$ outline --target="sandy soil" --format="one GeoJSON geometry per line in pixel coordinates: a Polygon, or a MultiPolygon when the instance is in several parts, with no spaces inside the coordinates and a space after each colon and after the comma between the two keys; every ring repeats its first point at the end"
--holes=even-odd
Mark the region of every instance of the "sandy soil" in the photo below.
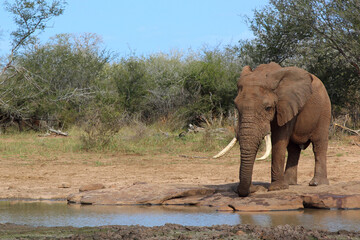
{"type": "MultiPolygon", "coordinates": [[[[216,153],[185,153],[181,155],[131,155],[87,153],[68,153],[56,157],[48,158],[34,156],[29,159],[0,159],[0,198],[61,199],[66,198],[69,194],[78,192],[81,186],[98,183],[104,184],[107,188],[132,185],[138,182],[156,183],[160,184],[171,183],[210,184],[221,184],[238,182],[239,154],[238,149],[234,149],[221,159],[212,159],[211,156],[216,153]]],[[[328,176],[330,184],[339,182],[360,181],[359,167],[360,163],[360,154],[359,139],[354,138],[350,141],[330,141],[328,155],[328,176]]],[[[302,152],[299,164],[298,184],[306,186],[313,176],[314,162],[311,146],[306,150],[302,152]]],[[[253,181],[270,182],[270,170],[271,164],[269,160],[256,162],[254,168],[253,181]]]]}
{"type": "MultiPolygon", "coordinates": [[[[82,153],[68,153],[54,157],[34,156],[30,158],[0,158],[0,198],[60,199],[65,199],[69,194],[78,192],[81,186],[98,183],[103,184],[108,188],[126,186],[141,182],[160,184],[176,183],[199,184],[221,184],[238,182],[239,154],[238,149],[234,149],[221,159],[212,159],[211,156],[216,152],[206,153],[186,153],[177,156],[164,154],[158,155],[134,155],[112,154],[82,153]]],[[[58,227],[54,228],[25,226],[10,224],[0,224],[0,238],[13,239],[135,239],[278,239],[360,239],[360,233],[341,231],[335,233],[306,229],[301,226],[288,226],[266,227],[243,225],[230,226],[226,225],[207,227],[191,227],[169,224],[163,226],[150,228],[139,226],[109,226],[89,228],[58,227]]],[[[360,163],[360,147],[359,138],[348,141],[339,142],[335,141],[330,142],[328,153],[328,176],[330,184],[353,181],[360,181],[359,167],[360,163]]],[[[298,184],[305,187],[313,176],[314,162],[311,147],[303,152],[299,163],[298,184]]],[[[268,160],[256,162],[254,168],[253,181],[264,182],[270,182],[270,169],[272,163],[268,160]]]]}

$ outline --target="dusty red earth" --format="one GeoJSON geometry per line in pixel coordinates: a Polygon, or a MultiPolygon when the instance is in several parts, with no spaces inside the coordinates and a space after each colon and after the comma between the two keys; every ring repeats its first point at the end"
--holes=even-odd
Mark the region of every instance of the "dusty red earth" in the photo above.
{"type": "MultiPolygon", "coordinates": [[[[35,199],[65,199],[71,194],[94,193],[103,191],[115,193],[120,189],[132,188],[140,186],[155,186],[159,189],[165,190],[174,185],[199,186],[235,186],[238,180],[239,160],[238,150],[233,149],[229,154],[219,160],[210,158],[215,152],[208,153],[185,153],[181,155],[138,155],[83,153],[68,153],[53,157],[35,156],[30,159],[17,158],[7,158],[1,159],[0,172],[0,198],[35,199]],[[104,188],[99,190],[85,191],[88,184],[99,184],[95,188],[104,188]]],[[[164,226],[150,228],[139,226],[109,226],[89,228],[75,228],[69,227],[53,228],[24,226],[9,224],[0,224],[0,237],[11,239],[16,238],[42,239],[46,238],[57,239],[219,239],[360,239],[360,233],[341,231],[335,233],[306,229],[300,226],[288,226],[266,227],[242,225],[230,226],[226,225],[207,227],[190,227],[168,224],[164,226]]],[[[299,163],[298,186],[290,186],[289,190],[279,191],[276,195],[318,193],[332,189],[343,195],[353,195],[359,188],[360,176],[359,172],[360,160],[360,150],[358,138],[354,138],[349,141],[330,141],[328,153],[328,176],[331,186],[309,187],[308,183],[313,176],[314,164],[313,155],[310,148],[303,152],[299,163]]],[[[252,195],[253,198],[262,198],[267,195],[266,186],[270,181],[270,161],[256,161],[254,168],[253,181],[262,183],[262,190],[252,195]]]]}
{"type": "MultiPolygon", "coordinates": [[[[1,159],[0,172],[0,198],[50,199],[66,199],[69,194],[80,192],[79,187],[90,184],[102,184],[107,188],[120,188],[132,186],[139,183],[146,183],[158,185],[170,184],[215,185],[234,183],[238,182],[239,160],[239,152],[235,148],[225,156],[220,159],[212,159],[211,156],[216,152],[206,153],[184,153],[184,155],[170,155],[166,154],[152,155],[132,155],[87,153],[89,154],[67,153],[56,157],[48,158],[34,156],[32,159],[7,159],[1,159]]],[[[328,176],[331,185],[360,181],[359,167],[360,163],[360,149],[357,138],[350,141],[331,141],[328,150],[328,176]]],[[[304,191],[317,189],[308,187],[308,183],[313,176],[314,166],[313,152],[310,147],[301,154],[298,170],[298,186],[290,186],[289,191],[304,191]]],[[[271,162],[268,160],[255,162],[253,177],[253,182],[269,183],[271,162]]]]}

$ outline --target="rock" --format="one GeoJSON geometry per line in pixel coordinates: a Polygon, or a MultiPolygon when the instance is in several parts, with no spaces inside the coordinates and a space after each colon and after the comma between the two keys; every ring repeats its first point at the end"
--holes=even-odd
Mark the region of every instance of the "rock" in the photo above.
{"type": "Polygon", "coordinates": [[[240,230],[235,233],[235,234],[239,236],[246,235],[246,233],[244,231],[240,230]]]}
{"type": "Polygon", "coordinates": [[[59,188],[70,188],[71,186],[71,184],[67,182],[65,182],[61,183],[58,187],[59,188]]]}
{"type": "Polygon", "coordinates": [[[118,189],[102,189],[91,191],[83,191],[77,194],[73,194],[68,197],[68,201],[75,203],[88,204],[111,204],[124,205],[147,204],[188,204],[189,200],[193,196],[201,196],[214,193],[214,189],[201,186],[177,185],[166,185],[159,187],[159,185],[151,184],[136,184],[131,186],[118,189]],[[188,198],[188,200],[184,201],[182,200],[188,198]]]}
{"type": "Polygon", "coordinates": [[[91,184],[82,186],[79,188],[79,192],[93,191],[94,190],[103,189],[106,187],[102,184],[91,184]]]}
{"type": "Polygon", "coordinates": [[[70,195],[67,200],[71,203],[90,204],[103,204],[126,205],[145,204],[160,205],[191,205],[215,207],[219,211],[259,211],[282,210],[293,210],[303,208],[303,199],[299,196],[283,196],[277,197],[277,194],[268,194],[243,198],[238,197],[234,190],[235,184],[231,184],[215,186],[171,185],[164,185],[160,187],[158,185],[143,183],[119,189],[101,189],[93,191],[88,191],[70,195]]]}
{"type": "Polygon", "coordinates": [[[352,195],[345,195],[323,194],[312,194],[310,195],[306,195],[302,196],[304,202],[304,206],[310,208],[335,209],[349,209],[360,208],[360,194],[352,195]]]}
{"type": "Polygon", "coordinates": [[[68,203],[80,203],[81,199],[82,196],[77,194],[70,194],[67,198],[68,203]]]}
{"type": "Polygon", "coordinates": [[[347,209],[360,208],[360,182],[341,183],[332,185],[324,185],[316,187],[310,187],[306,185],[291,186],[288,190],[265,192],[267,185],[263,183],[258,183],[257,192],[251,194],[247,197],[242,198],[237,196],[236,189],[237,183],[218,185],[202,185],[168,184],[161,185],[142,182],[137,182],[130,186],[124,187],[116,187],[104,189],[102,184],[83,186],[79,192],[68,196],[68,203],[89,204],[116,205],[137,205],[141,204],[152,205],[187,205],[206,206],[211,207],[219,211],[250,211],[250,212],[282,210],[297,210],[305,207],[331,209],[347,209]],[[348,195],[349,192],[353,194],[348,195]]]}
{"type": "Polygon", "coordinates": [[[223,206],[221,206],[216,209],[218,211],[225,211],[230,212],[231,211],[235,211],[235,209],[234,208],[227,205],[223,206]]]}
{"type": "Polygon", "coordinates": [[[253,196],[245,198],[238,198],[233,200],[229,205],[235,209],[233,210],[240,211],[252,212],[267,211],[277,211],[292,210],[296,210],[303,209],[304,207],[302,198],[299,196],[277,196],[275,194],[269,195],[263,197],[259,196],[253,196]]]}

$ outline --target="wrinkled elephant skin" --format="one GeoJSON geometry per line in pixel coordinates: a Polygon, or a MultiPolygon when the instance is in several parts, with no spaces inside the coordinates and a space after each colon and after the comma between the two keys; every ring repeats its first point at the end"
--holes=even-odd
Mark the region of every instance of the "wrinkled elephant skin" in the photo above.
{"type": "Polygon", "coordinates": [[[326,90],[323,84],[316,76],[296,67],[282,67],[275,63],[259,65],[254,71],[248,66],[244,67],[237,84],[238,94],[234,101],[239,114],[237,130],[237,138],[240,144],[241,159],[238,192],[239,196],[244,197],[249,195],[255,158],[261,141],[266,134],[271,133],[272,148],[271,183],[268,191],[286,189],[291,185],[297,184],[297,168],[301,150],[306,148],[312,142],[315,158],[315,175],[308,185],[315,186],[328,183],[326,161],[326,155],[328,143],[328,134],[331,116],[331,104],[326,90]],[[285,162],[286,150],[288,154],[285,168],[285,162]]]}

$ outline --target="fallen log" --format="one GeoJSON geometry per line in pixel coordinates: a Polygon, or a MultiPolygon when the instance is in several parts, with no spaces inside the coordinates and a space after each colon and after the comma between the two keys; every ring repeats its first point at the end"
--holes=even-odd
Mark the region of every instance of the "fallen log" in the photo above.
{"type": "Polygon", "coordinates": [[[61,130],[56,130],[52,128],[49,128],[49,131],[58,135],[67,136],[68,136],[68,133],[60,131],[61,130]]]}
{"type": "Polygon", "coordinates": [[[53,134],[64,136],[68,136],[68,133],[60,131],[61,130],[56,130],[52,128],[48,128],[48,129],[47,133],[38,135],[40,137],[46,137],[51,136],[51,132],[53,134]]]}
{"type": "Polygon", "coordinates": [[[333,125],[341,128],[352,133],[354,133],[358,135],[359,137],[360,135],[360,129],[358,130],[354,130],[349,128],[345,126],[339,125],[341,124],[333,123],[335,124],[333,125]]]}

